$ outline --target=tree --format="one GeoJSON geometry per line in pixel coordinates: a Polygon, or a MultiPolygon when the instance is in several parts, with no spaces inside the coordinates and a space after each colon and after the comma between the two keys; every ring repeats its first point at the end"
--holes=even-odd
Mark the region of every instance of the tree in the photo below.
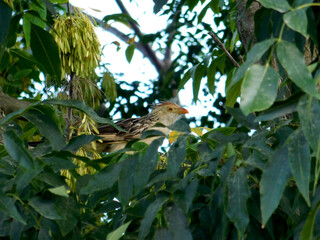
{"type": "MultiPolygon", "coordinates": [[[[153,92],[147,100],[139,99],[138,116],[146,112],[142,107],[144,102],[153,102],[161,98],[170,99],[190,78],[193,82],[194,101],[198,101],[201,80],[207,80],[205,92],[214,94],[214,82],[226,76],[226,98],[221,97],[213,104],[221,109],[221,115],[213,115],[226,126],[213,129],[208,119],[203,119],[202,126],[191,129],[183,119],[170,127],[180,133],[170,138],[171,146],[158,152],[162,142],[160,138],[149,145],[137,142],[129,143],[130,154],[120,151],[99,156],[94,150],[94,143],[99,140],[95,134],[95,123],[115,124],[95,112],[105,100],[104,95],[114,102],[115,77],[107,70],[100,77],[93,74],[99,58],[99,48],[89,51],[78,46],[79,41],[91,42],[85,31],[90,24],[86,16],[78,10],[74,16],[69,4],[63,17],[60,11],[62,1],[23,0],[19,1],[0,0],[0,73],[1,85],[0,98],[2,143],[0,147],[0,211],[1,221],[0,236],[4,238],[39,239],[183,239],[318,239],[320,235],[319,224],[320,191],[319,182],[320,169],[319,150],[320,109],[319,102],[319,2],[307,0],[283,1],[270,0],[248,1],[155,1],[155,12],[160,11],[169,16],[170,21],[164,34],[146,35],[142,33],[121,2],[117,1],[123,13],[104,17],[104,23],[114,20],[130,23],[137,37],[129,42],[127,59],[131,57],[134,49],[144,52],[159,72],[159,78],[153,86],[153,92]],[[158,60],[150,41],[160,41],[164,38],[166,43],[163,61],[158,60]],[[222,23],[226,27],[213,33],[211,26],[202,22],[205,15],[212,12],[215,16],[213,20],[216,25],[222,23]],[[187,46],[188,52],[181,52],[175,60],[170,57],[171,45],[177,42],[187,46]],[[62,32],[57,26],[58,19],[69,30],[75,28],[69,35],[56,35],[62,32]],[[198,38],[205,39],[210,52],[206,54],[204,46],[199,44],[198,38]],[[197,36],[185,32],[184,27],[196,28],[197,36]],[[45,87],[41,93],[36,92],[36,82],[45,87]],[[192,11],[199,4],[203,10],[199,13],[192,11]],[[31,148],[32,142],[42,142],[31,148]],[[64,41],[68,41],[70,52],[64,41]],[[85,147],[93,145],[91,150],[85,147]]],[[[116,29],[108,28],[124,40],[130,40],[116,29]]],[[[126,95],[118,82],[117,88],[120,99],[126,95]]],[[[125,118],[133,115],[119,108],[125,118]]]]}

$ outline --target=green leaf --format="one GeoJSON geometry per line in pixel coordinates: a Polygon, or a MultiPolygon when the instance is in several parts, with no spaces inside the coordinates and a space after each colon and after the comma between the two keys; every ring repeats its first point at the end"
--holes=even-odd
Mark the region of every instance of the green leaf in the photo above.
{"type": "Polygon", "coordinates": [[[69,196],[67,192],[68,189],[67,189],[65,185],[61,185],[63,186],[59,186],[54,188],[49,188],[48,190],[52,193],[59,196],[66,197],[68,198],[69,196]]]}
{"type": "Polygon", "coordinates": [[[53,148],[53,150],[61,150],[66,144],[64,138],[61,133],[60,130],[56,124],[54,118],[56,117],[54,109],[50,106],[40,105],[39,106],[35,106],[35,108],[29,109],[25,114],[24,112],[23,116],[35,125],[39,129],[40,133],[44,135],[50,142],[53,148]]]}
{"type": "Polygon", "coordinates": [[[298,107],[299,118],[300,118],[302,129],[306,138],[314,152],[317,152],[319,146],[320,136],[318,132],[314,130],[316,129],[320,129],[320,117],[319,119],[320,110],[319,101],[314,98],[306,96],[303,96],[299,102],[298,107]]]}
{"type": "Polygon", "coordinates": [[[264,7],[269,8],[276,10],[280,12],[285,12],[290,10],[291,8],[291,7],[287,1],[288,0],[280,0],[282,1],[276,0],[258,0],[264,7]]]}
{"type": "Polygon", "coordinates": [[[252,112],[265,110],[271,106],[276,99],[277,91],[279,76],[277,72],[270,66],[252,65],[246,73],[242,83],[241,98],[241,102],[240,107],[244,114],[247,115],[252,112]]]}
{"type": "Polygon", "coordinates": [[[61,213],[65,220],[56,220],[55,222],[59,225],[59,229],[64,237],[76,227],[79,222],[80,216],[80,210],[79,205],[75,199],[75,197],[71,197],[73,196],[71,194],[70,197],[66,198],[58,198],[55,205],[58,211],[61,213]]]}
{"type": "Polygon", "coordinates": [[[134,170],[138,160],[139,155],[137,154],[127,159],[122,162],[122,167],[118,177],[118,181],[119,199],[123,207],[125,208],[128,203],[133,192],[134,178],[134,170]]]}
{"type": "Polygon", "coordinates": [[[307,38],[308,34],[307,32],[308,26],[308,20],[306,12],[306,8],[303,9],[295,10],[287,13],[283,15],[283,19],[287,26],[296,31],[300,33],[307,38]]]}
{"type": "Polygon", "coordinates": [[[39,64],[33,56],[29,53],[25,51],[23,51],[20,49],[10,48],[9,51],[9,53],[19,58],[19,61],[24,62],[26,62],[26,64],[35,65],[33,64],[39,65],[39,64]]]}
{"type": "Polygon", "coordinates": [[[305,59],[303,55],[299,50],[296,45],[287,41],[283,40],[277,45],[277,55],[280,62],[287,72],[289,76],[296,85],[300,87],[303,91],[317,98],[320,98],[315,82],[312,77],[311,73],[308,70],[305,64],[305,59]]]}
{"type": "Polygon", "coordinates": [[[167,163],[167,173],[171,176],[175,176],[179,170],[180,166],[184,161],[186,156],[186,148],[187,136],[183,135],[179,137],[177,141],[174,142],[170,148],[168,154],[167,163]]]}
{"type": "Polygon", "coordinates": [[[191,239],[193,239],[192,235],[188,227],[188,223],[187,219],[178,207],[174,204],[167,207],[166,206],[164,214],[168,227],[169,231],[173,237],[173,239],[193,240],[191,239]]]}
{"type": "Polygon", "coordinates": [[[312,240],[314,239],[313,235],[315,223],[316,218],[318,211],[320,207],[320,200],[316,205],[314,209],[311,211],[309,213],[308,217],[300,234],[299,240],[312,240]]]}
{"type": "Polygon", "coordinates": [[[153,0],[155,5],[154,4],[154,8],[153,10],[156,15],[162,8],[166,3],[167,5],[168,0],[153,0]]]}
{"type": "Polygon", "coordinates": [[[31,40],[30,45],[34,56],[37,61],[41,63],[49,75],[56,77],[59,81],[61,78],[61,73],[60,62],[59,51],[56,43],[52,35],[46,31],[36,25],[32,25],[31,30],[31,40]]]}
{"type": "Polygon", "coordinates": [[[231,108],[227,107],[227,111],[237,120],[237,122],[251,129],[257,129],[259,128],[259,124],[256,122],[255,121],[255,116],[252,114],[247,115],[249,116],[245,116],[239,108],[231,108]]]}
{"type": "Polygon", "coordinates": [[[82,134],[84,135],[77,136],[72,138],[69,142],[63,149],[63,150],[68,151],[75,152],[79,150],[79,148],[91,143],[93,141],[100,139],[100,137],[95,135],[88,135],[82,134]]]}
{"type": "Polygon", "coordinates": [[[118,14],[114,14],[108,15],[103,18],[103,21],[107,23],[110,20],[115,20],[115,21],[123,23],[123,24],[127,25],[131,22],[138,26],[139,26],[138,22],[130,16],[127,14],[122,13],[118,14]]]}
{"type": "Polygon", "coordinates": [[[142,240],[147,236],[150,230],[150,228],[154,219],[158,213],[159,209],[161,208],[164,203],[168,201],[168,196],[162,195],[160,196],[158,196],[156,200],[150,204],[149,204],[142,220],[141,223],[139,230],[139,239],[142,240]]]}
{"type": "Polygon", "coordinates": [[[43,29],[44,27],[45,29],[46,23],[41,17],[39,17],[37,12],[33,11],[29,11],[25,13],[24,14],[23,19],[25,20],[26,18],[29,22],[29,24],[31,23],[37,26],[38,26],[43,29]]]}
{"type": "Polygon", "coordinates": [[[13,200],[10,198],[4,195],[4,193],[1,193],[0,196],[0,211],[1,211],[25,225],[27,224],[26,222],[22,217],[18,211],[15,205],[13,200]]]}
{"type": "Polygon", "coordinates": [[[266,40],[258,43],[254,45],[254,46],[248,53],[247,58],[244,64],[242,64],[233,77],[231,83],[227,86],[226,87],[227,93],[231,91],[231,88],[237,84],[242,78],[247,70],[251,65],[259,60],[270,47],[276,40],[274,39],[268,39],[266,40]]]}
{"type": "Polygon", "coordinates": [[[67,3],[70,1],[68,0],[50,0],[50,2],[60,4],[67,3]]]}
{"type": "Polygon", "coordinates": [[[30,22],[24,14],[23,19],[23,31],[27,47],[30,47],[31,37],[31,24],[30,22]]]}
{"type": "Polygon", "coordinates": [[[12,158],[19,162],[20,165],[27,169],[33,169],[34,167],[34,161],[32,157],[28,151],[24,146],[23,142],[18,136],[15,132],[10,130],[11,131],[4,132],[3,135],[4,144],[6,148],[7,151],[12,158]]]}
{"type": "Polygon", "coordinates": [[[54,100],[46,100],[41,103],[44,104],[49,104],[62,106],[69,107],[79,110],[89,115],[94,121],[98,123],[107,124],[112,126],[121,131],[125,131],[118,126],[112,121],[106,118],[101,117],[91,108],[84,103],[84,102],[76,100],[58,100],[52,99],[54,100]]]}
{"type": "Polygon", "coordinates": [[[247,200],[250,196],[250,192],[247,184],[246,173],[245,168],[241,167],[228,179],[227,184],[228,188],[226,214],[235,225],[239,232],[241,232],[241,235],[244,235],[247,226],[249,222],[249,216],[246,205],[247,200]]]}
{"type": "Polygon", "coordinates": [[[301,96],[301,94],[294,94],[289,98],[284,101],[279,101],[274,103],[272,107],[265,111],[261,114],[255,119],[255,122],[266,121],[272,120],[285,115],[296,111],[298,105],[299,99],[301,96]]]}
{"type": "Polygon", "coordinates": [[[134,180],[134,192],[137,194],[147,183],[151,174],[155,169],[158,163],[158,150],[161,145],[163,141],[163,137],[158,139],[154,140],[143,155],[139,157],[139,159],[135,169],[134,180]]]}
{"type": "Polygon", "coordinates": [[[135,45],[134,44],[130,44],[127,48],[125,52],[126,60],[127,58],[128,63],[131,63],[131,59],[132,60],[135,48],[135,45]]]}
{"type": "Polygon", "coordinates": [[[297,185],[300,192],[306,201],[309,207],[310,206],[309,191],[310,176],[311,166],[311,162],[310,151],[308,143],[301,129],[301,127],[293,132],[287,140],[289,161],[292,173],[297,185]]]}
{"type": "Polygon", "coordinates": [[[212,61],[207,70],[207,84],[210,94],[212,94],[212,96],[215,92],[215,83],[216,75],[215,77],[216,71],[216,65],[214,61],[212,61]]]}
{"type": "Polygon", "coordinates": [[[12,81],[22,80],[20,79],[27,77],[32,71],[32,69],[23,69],[14,74],[13,79],[12,77],[12,81]]]}
{"type": "Polygon", "coordinates": [[[260,183],[261,207],[262,221],[262,225],[265,226],[270,217],[277,207],[279,203],[281,198],[287,182],[291,175],[288,158],[288,150],[285,146],[274,153],[274,155],[270,156],[267,164],[263,172],[260,183]]]}
{"type": "Polygon", "coordinates": [[[38,197],[34,197],[29,201],[29,205],[33,207],[39,214],[46,218],[54,220],[62,220],[63,218],[63,217],[56,209],[54,201],[53,201],[42,199],[38,197]]]}
{"type": "MultiPolygon", "coordinates": [[[[3,1],[1,1],[0,4],[0,23],[1,21],[0,28],[0,46],[5,44],[5,42],[7,35],[9,31],[12,15],[12,9],[3,1]]],[[[2,56],[0,54],[0,60],[2,56]]]]}
{"type": "Polygon", "coordinates": [[[123,236],[131,222],[131,221],[128,222],[122,225],[115,230],[111,232],[108,234],[106,239],[109,240],[118,240],[123,236]]]}
{"type": "Polygon", "coordinates": [[[198,95],[201,83],[202,78],[205,76],[207,69],[205,65],[201,63],[201,64],[196,65],[195,67],[191,69],[191,76],[193,80],[193,101],[196,102],[198,101],[198,95]]]}
{"type": "Polygon", "coordinates": [[[80,190],[80,194],[89,194],[94,192],[111,188],[116,182],[117,180],[122,167],[122,162],[114,164],[108,166],[98,173],[92,176],[92,177],[89,181],[86,186],[82,187],[80,190]]]}
{"type": "Polygon", "coordinates": [[[191,72],[192,68],[190,69],[185,73],[183,77],[180,81],[179,83],[178,90],[179,91],[183,88],[186,83],[191,77],[191,72]]]}

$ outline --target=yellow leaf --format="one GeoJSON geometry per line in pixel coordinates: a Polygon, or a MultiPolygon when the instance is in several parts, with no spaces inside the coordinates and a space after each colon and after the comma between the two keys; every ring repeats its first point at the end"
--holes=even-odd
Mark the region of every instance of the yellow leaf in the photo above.
{"type": "Polygon", "coordinates": [[[171,144],[178,139],[179,136],[183,134],[182,132],[175,131],[171,131],[168,137],[169,143],[171,144]]]}
{"type": "Polygon", "coordinates": [[[201,136],[203,135],[202,130],[200,127],[195,127],[197,128],[191,128],[191,131],[196,134],[196,135],[201,136]]]}

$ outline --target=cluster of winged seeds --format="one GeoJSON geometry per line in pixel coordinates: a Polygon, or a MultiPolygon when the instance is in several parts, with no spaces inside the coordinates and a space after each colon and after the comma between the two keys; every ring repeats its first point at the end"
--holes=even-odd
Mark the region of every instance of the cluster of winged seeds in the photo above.
{"type": "Polygon", "coordinates": [[[100,43],[96,34],[94,31],[94,26],[90,18],[79,10],[75,8],[75,13],[71,16],[63,15],[55,19],[54,29],[53,34],[59,48],[63,75],[73,73],[80,77],[89,77],[97,66],[100,60],[101,50],[100,43]]]}

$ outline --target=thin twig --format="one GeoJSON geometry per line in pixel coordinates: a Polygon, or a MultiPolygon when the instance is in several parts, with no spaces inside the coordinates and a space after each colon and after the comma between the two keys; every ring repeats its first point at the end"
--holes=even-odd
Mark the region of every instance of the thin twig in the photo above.
{"type": "Polygon", "coordinates": [[[239,68],[240,66],[231,55],[220,40],[211,30],[209,33],[209,34],[219,47],[225,52],[227,56],[236,67],[239,68]]]}

